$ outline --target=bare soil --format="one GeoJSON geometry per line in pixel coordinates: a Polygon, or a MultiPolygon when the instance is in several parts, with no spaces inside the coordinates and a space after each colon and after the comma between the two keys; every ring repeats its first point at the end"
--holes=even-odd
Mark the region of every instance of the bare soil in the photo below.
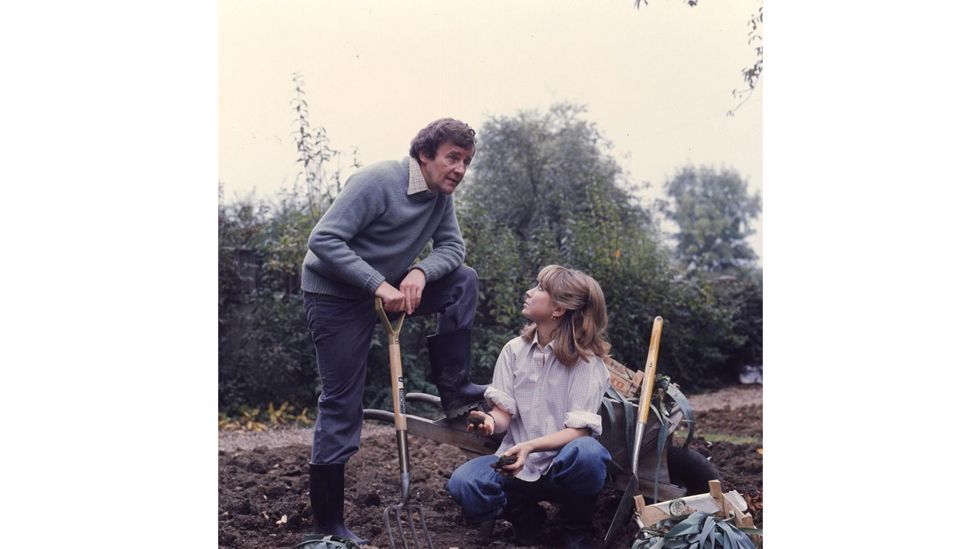
{"type": "MultiPolygon", "coordinates": [[[[303,533],[310,531],[311,517],[308,501],[307,470],[311,437],[310,429],[286,429],[259,433],[220,432],[219,439],[219,544],[220,548],[260,549],[291,547],[301,542],[303,533]]],[[[384,508],[399,501],[398,467],[393,426],[366,422],[359,451],[346,466],[346,524],[375,547],[390,547],[382,518],[384,508]]],[[[457,505],[448,495],[444,486],[454,469],[470,458],[457,448],[410,436],[411,478],[411,502],[422,504],[435,548],[477,547],[475,530],[464,525],[457,505]]],[[[692,396],[698,432],[710,437],[715,434],[762,439],[761,386],[747,386],[744,392],[737,387],[723,395],[710,394],[707,402],[692,396]]],[[[720,470],[724,490],[737,490],[746,497],[758,526],[762,526],[762,456],[760,443],[709,442],[696,434],[691,447],[707,456],[720,470]]],[[[600,494],[595,535],[605,532],[619,502],[621,493],[607,488],[600,494]]],[[[548,547],[563,546],[557,507],[548,507],[548,547]]],[[[510,543],[511,529],[507,522],[497,521],[491,547],[503,547],[510,543]]],[[[614,548],[629,548],[638,529],[632,521],[617,539],[614,548]]]]}

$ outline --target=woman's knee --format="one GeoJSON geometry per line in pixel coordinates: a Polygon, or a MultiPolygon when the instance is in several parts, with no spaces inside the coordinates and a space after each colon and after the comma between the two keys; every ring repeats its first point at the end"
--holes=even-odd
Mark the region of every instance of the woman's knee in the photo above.
{"type": "Polygon", "coordinates": [[[500,512],[504,505],[505,499],[500,476],[490,468],[490,463],[494,461],[494,456],[482,456],[464,464],[453,473],[447,484],[447,490],[451,497],[462,507],[462,513],[468,521],[479,522],[495,516],[500,512]]]}
{"type": "Polygon", "coordinates": [[[610,458],[609,452],[595,439],[591,437],[581,437],[569,443],[559,457],[562,461],[560,470],[558,474],[563,481],[568,483],[570,488],[585,493],[597,492],[602,487],[606,477],[606,465],[610,458]]]}
{"type": "Polygon", "coordinates": [[[446,488],[451,497],[457,501],[461,499],[462,495],[468,489],[469,480],[458,474],[459,470],[455,470],[452,474],[447,483],[446,488]]]}
{"type": "Polygon", "coordinates": [[[577,460],[588,462],[598,462],[604,465],[610,458],[609,453],[604,446],[597,441],[594,437],[584,436],[573,440],[567,446],[572,448],[575,452],[577,460]]]}
{"type": "Polygon", "coordinates": [[[462,494],[470,491],[474,486],[474,479],[468,474],[463,469],[467,462],[453,472],[447,483],[447,490],[451,496],[457,500],[461,498],[462,494]]]}
{"type": "Polygon", "coordinates": [[[473,459],[463,464],[454,471],[447,483],[447,491],[456,499],[461,499],[463,495],[475,493],[483,491],[485,486],[492,484],[491,474],[493,471],[489,468],[485,468],[482,463],[484,461],[490,461],[491,456],[481,456],[481,457],[473,459]]]}

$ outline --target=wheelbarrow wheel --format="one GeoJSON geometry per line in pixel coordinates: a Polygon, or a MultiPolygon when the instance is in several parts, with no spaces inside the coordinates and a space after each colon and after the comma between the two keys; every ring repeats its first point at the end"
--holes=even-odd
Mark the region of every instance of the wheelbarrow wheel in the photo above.
{"type": "Polygon", "coordinates": [[[709,492],[708,480],[721,480],[718,471],[712,463],[708,461],[706,457],[694,450],[677,446],[668,446],[667,451],[668,473],[672,482],[687,489],[686,495],[691,495],[709,492]]]}

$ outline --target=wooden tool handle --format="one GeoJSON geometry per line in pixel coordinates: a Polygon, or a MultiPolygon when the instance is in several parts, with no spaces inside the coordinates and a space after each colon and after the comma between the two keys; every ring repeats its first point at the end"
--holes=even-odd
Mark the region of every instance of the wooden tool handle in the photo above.
{"type": "Polygon", "coordinates": [[[644,375],[638,411],[638,421],[646,425],[649,414],[650,403],[654,387],[658,353],[663,325],[663,319],[660,315],[654,318],[649,350],[645,366],[644,375]]]}
{"type": "Polygon", "coordinates": [[[406,431],[405,402],[405,393],[399,340],[399,336],[406,314],[402,313],[395,325],[391,324],[384,308],[382,299],[377,296],[374,303],[377,314],[384,325],[388,334],[389,344],[391,390],[393,402],[394,424],[397,431],[406,431]]]}
{"type": "Polygon", "coordinates": [[[391,335],[391,342],[389,348],[391,388],[393,402],[394,424],[397,431],[406,431],[405,402],[405,392],[399,343],[393,340],[391,335]]]}
{"type": "Polygon", "coordinates": [[[406,314],[404,311],[399,318],[394,325],[392,325],[384,308],[382,298],[376,296],[374,303],[374,307],[390,338],[394,338],[398,339],[406,314]]]}

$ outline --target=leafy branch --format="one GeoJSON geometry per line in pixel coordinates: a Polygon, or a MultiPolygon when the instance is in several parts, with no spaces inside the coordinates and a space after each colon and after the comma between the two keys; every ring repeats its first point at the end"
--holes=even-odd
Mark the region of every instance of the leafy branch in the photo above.
{"type": "Polygon", "coordinates": [[[295,96],[291,102],[292,108],[296,111],[297,117],[293,122],[299,126],[294,132],[298,155],[297,162],[301,162],[307,185],[307,196],[312,217],[317,217],[321,213],[318,207],[322,200],[321,194],[324,187],[323,164],[329,161],[336,152],[328,146],[328,139],[324,127],[311,128],[309,120],[308,104],[305,98],[304,81],[302,73],[293,73],[292,78],[294,85],[295,96]]]}
{"type": "MultiPolygon", "coordinates": [[[[733,89],[732,94],[735,99],[743,99],[725,114],[729,117],[734,116],[735,112],[748,101],[759,82],[763,69],[763,48],[761,30],[763,22],[763,9],[761,5],[757,12],[753,14],[747,24],[750,29],[747,35],[747,44],[753,47],[756,54],[756,60],[752,66],[742,69],[743,79],[748,87],[743,89],[733,89]]],[[[648,5],[648,0],[635,0],[634,6],[637,10],[643,5],[648,5]]],[[[698,0],[684,0],[688,5],[693,7],[698,5],[698,0]]]]}
{"type": "Polygon", "coordinates": [[[763,8],[761,5],[758,12],[752,16],[750,20],[747,24],[750,28],[747,43],[753,47],[757,57],[753,66],[742,70],[744,80],[749,89],[735,89],[732,93],[735,98],[743,98],[741,102],[732,109],[727,112],[727,116],[733,116],[736,111],[751,98],[753,92],[760,79],[763,69],[763,41],[761,33],[761,29],[763,22],[763,8]]]}

